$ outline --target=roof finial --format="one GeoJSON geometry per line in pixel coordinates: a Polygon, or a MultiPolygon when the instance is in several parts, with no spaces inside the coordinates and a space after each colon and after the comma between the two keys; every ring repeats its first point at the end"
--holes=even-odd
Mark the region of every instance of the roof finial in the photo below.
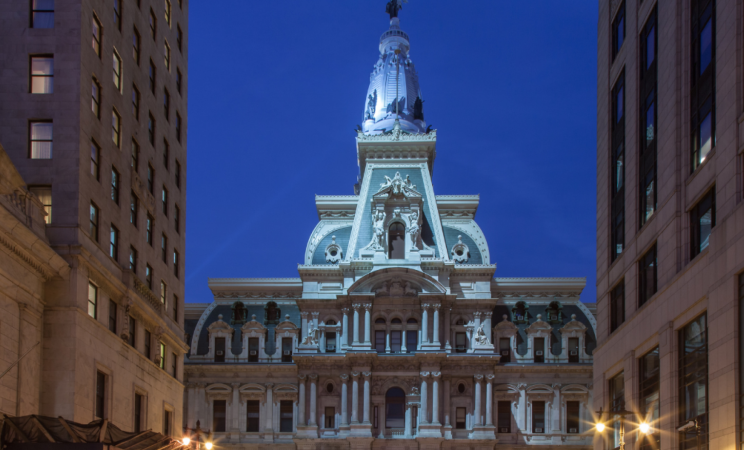
{"type": "Polygon", "coordinates": [[[386,11],[389,15],[391,20],[398,17],[398,13],[401,8],[402,10],[402,4],[407,2],[407,0],[389,0],[386,6],[386,11]]]}

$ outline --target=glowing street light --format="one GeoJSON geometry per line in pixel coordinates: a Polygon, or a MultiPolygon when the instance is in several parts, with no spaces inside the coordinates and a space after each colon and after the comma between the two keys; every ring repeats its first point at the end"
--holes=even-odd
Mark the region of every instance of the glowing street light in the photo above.
{"type": "Polygon", "coordinates": [[[595,425],[595,429],[599,432],[603,432],[605,430],[605,426],[604,423],[600,422],[599,422],[595,425]]]}
{"type": "MultiPolygon", "coordinates": [[[[601,409],[597,411],[598,417],[595,426],[596,431],[602,433],[606,427],[602,420],[605,413],[614,415],[620,418],[619,440],[619,450],[625,450],[624,433],[625,435],[625,416],[632,415],[635,413],[625,410],[606,412],[601,409]]],[[[639,429],[642,433],[647,434],[651,433],[652,427],[645,421],[639,424],[639,429]]]]}
{"type": "Polygon", "coordinates": [[[200,427],[200,421],[197,421],[196,425],[196,429],[193,430],[193,432],[186,426],[184,436],[181,441],[184,446],[189,446],[192,442],[192,438],[196,445],[196,450],[200,450],[200,437],[204,437],[204,443],[206,450],[212,450],[213,446],[213,436],[212,432],[203,430],[200,427]]]}
{"type": "Polygon", "coordinates": [[[651,431],[651,427],[648,423],[644,422],[639,425],[639,430],[644,434],[649,434],[651,431]]]}

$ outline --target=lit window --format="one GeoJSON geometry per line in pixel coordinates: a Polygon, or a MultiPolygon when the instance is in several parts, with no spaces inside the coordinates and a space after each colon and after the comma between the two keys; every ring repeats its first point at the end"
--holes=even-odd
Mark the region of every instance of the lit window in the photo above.
{"type": "Polygon", "coordinates": [[[100,23],[94,15],[92,18],[92,47],[95,53],[100,57],[101,53],[101,27],[100,23]]]}
{"type": "Polygon", "coordinates": [[[53,84],[54,76],[53,72],[54,60],[52,56],[35,56],[31,58],[31,93],[40,94],[48,94],[53,93],[53,84]]]}
{"type": "Polygon", "coordinates": [[[164,306],[166,302],[167,290],[167,286],[165,282],[161,280],[160,287],[160,292],[161,302],[164,306]]]}
{"type": "Polygon", "coordinates": [[[99,208],[95,204],[91,202],[90,207],[89,232],[90,236],[94,241],[98,242],[98,234],[99,212],[99,208]]]}
{"type": "Polygon", "coordinates": [[[52,191],[51,186],[32,186],[34,187],[29,187],[29,191],[35,195],[36,195],[43,205],[43,208],[46,214],[45,219],[45,224],[50,224],[52,220],[52,191]]]}
{"type": "Polygon", "coordinates": [[[165,368],[165,360],[166,348],[164,343],[160,342],[160,365],[159,363],[160,368],[164,370],[165,368]]]}
{"type": "Polygon", "coordinates": [[[119,231],[113,224],[110,228],[110,244],[109,255],[113,260],[118,260],[118,251],[119,231]]]}
{"type": "Polygon", "coordinates": [[[171,22],[171,4],[169,0],[165,0],[164,3],[164,11],[165,19],[169,26],[170,26],[171,22]]]}
{"type": "Polygon", "coordinates": [[[133,27],[133,36],[132,40],[133,48],[133,58],[138,66],[140,64],[141,44],[141,37],[136,27],[133,27]]]}
{"type": "Polygon", "coordinates": [[[139,120],[140,98],[140,93],[136,86],[137,85],[133,85],[132,90],[132,113],[136,120],[139,120]]]}
{"type": "Polygon", "coordinates": [[[121,118],[115,109],[112,112],[112,140],[117,149],[120,145],[121,125],[121,118]]]}
{"type": "Polygon", "coordinates": [[[118,206],[119,202],[119,197],[120,177],[119,173],[116,169],[112,167],[111,178],[111,198],[118,206]]]}
{"type": "Polygon", "coordinates": [[[89,281],[88,292],[88,314],[95,319],[97,315],[98,287],[93,284],[89,281]]]}
{"type": "Polygon", "coordinates": [[[709,191],[697,204],[690,212],[691,226],[691,257],[692,259],[708,247],[712,229],[715,225],[715,186],[709,190],[709,191]]]}
{"type": "Polygon", "coordinates": [[[92,111],[98,119],[100,116],[100,109],[101,97],[100,99],[101,93],[100,86],[97,80],[94,77],[92,80],[92,111]]]}
{"type": "Polygon", "coordinates": [[[91,154],[90,171],[92,176],[97,180],[99,180],[99,168],[100,154],[100,150],[99,146],[94,142],[96,141],[91,141],[91,154]]]}
{"type": "Polygon", "coordinates": [[[54,0],[32,0],[31,23],[31,28],[54,28],[54,0]]]}
{"type": "Polygon", "coordinates": [[[121,90],[122,63],[121,59],[118,54],[114,51],[112,60],[113,68],[113,81],[115,86],[117,90],[121,90]]]}
{"type": "Polygon", "coordinates": [[[31,159],[52,159],[53,135],[53,126],[51,122],[30,122],[30,151],[31,159]]]}

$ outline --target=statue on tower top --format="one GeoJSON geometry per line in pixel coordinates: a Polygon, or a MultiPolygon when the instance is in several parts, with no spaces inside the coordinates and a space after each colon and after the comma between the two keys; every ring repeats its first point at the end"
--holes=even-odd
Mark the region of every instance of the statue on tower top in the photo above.
{"type": "Polygon", "coordinates": [[[401,8],[402,10],[402,4],[407,2],[407,0],[389,0],[386,6],[386,13],[390,14],[390,19],[398,17],[398,13],[401,8]]]}

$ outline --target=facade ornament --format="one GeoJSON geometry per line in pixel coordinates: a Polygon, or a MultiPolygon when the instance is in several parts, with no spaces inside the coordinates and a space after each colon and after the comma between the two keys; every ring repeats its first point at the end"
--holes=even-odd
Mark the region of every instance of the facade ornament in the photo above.
{"type": "Polygon", "coordinates": [[[388,296],[392,297],[401,296],[418,296],[418,291],[411,282],[405,281],[399,278],[394,278],[385,282],[378,288],[374,290],[376,296],[388,296]]]}
{"type": "Polygon", "coordinates": [[[458,235],[458,242],[452,247],[451,252],[451,257],[456,263],[463,264],[467,262],[470,256],[469,249],[467,245],[462,242],[462,235],[458,235]]]}
{"type": "Polygon", "coordinates": [[[301,344],[311,346],[315,346],[319,345],[320,333],[319,328],[315,327],[308,330],[308,334],[303,340],[301,344]]]}
{"type": "Polygon", "coordinates": [[[130,336],[130,312],[131,306],[133,302],[131,298],[127,298],[123,301],[124,309],[123,326],[121,335],[120,336],[124,341],[128,341],[130,336]]]}
{"type": "Polygon", "coordinates": [[[412,388],[411,386],[411,395],[414,396],[418,396],[420,394],[419,389],[417,386],[413,386],[412,388]]]}
{"type": "Polygon", "coordinates": [[[483,329],[483,325],[482,325],[477,329],[475,339],[476,344],[481,345],[489,345],[490,343],[489,339],[487,335],[484,331],[483,329]]]}
{"type": "Polygon", "coordinates": [[[381,183],[380,188],[376,194],[379,194],[387,190],[389,195],[392,197],[421,197],[422,195],[417,190],[417,186],[412,183],[409,174],[403,179],[398,171],[395,175],[392,179],[385,175],[385,182],[381,183]]]}
{"type": "Polygon", "coordinates": [[[385,235],[386,235],[385,228],[385,223],[386,213],[383,211],[373,211],[372,217],[373,235],[371,242],[362,250],[384,250],[386,242],[385,235]]]}
{"type": "Polygon", "coordinates": [[[431,372],[431,377],[435,378],[439,378],[441,376],[441,372],[431,372]]]}
{"type": "Polygon", "coordinates": [[[356,378],[359,377],[360,373],[361,372],[356,371],[352,371],[351,374],[352,378],[356,378]]]}
{"type": "Polygon", "coordinates": [[[299,380],[304,381],[306,379],[307,375],[305,374],[299,374],[298,377],[299,380]]]}
{"type": "Polygon", "coordinates": [[[348,374],[343,374],[339,375],[339,377],[342,381],[344,383],[348,382],[349,376],[348,374]]]}
{"type": "Polygon", "coordinates": [[[484,377],[482,374],[475,374],[474,377],[477,382],[482,381],[484,377]]]}
{"type": "Polygon", "coordinates": [[[371,377],[372,373],[370,372],[362,372],[362,374],[364,378],[368,378],[371,377]]]}
{"type": "Polygon", "coordinates": [[[409,220],[410,224],[407,231],[409,233],[412,244],[411,250],[417,250],[418,237],[420,233],[420,228],[418,223],[419,221],[419,215],[418,211],[414,210],[409,216],[409,220]]]}
{"type": "Polygon", "coordinates": [[[365,115],[365,120],[373,120],[376,111],[377,99],[377,89],[375,89],[373,93],[368,96],[368,100],[367,109],[365,115]]]}
{"type": "Polygon", "coordinates": [[[309,374],[308,377],[311,381],[314,381],[318,379],[318,375],[316,374],[309,374]]]}
{"type": "Polygon", "coordinates": [[[487,374],[485,377],[489,382],[495,379],[495,375],[493,374],[487,374]]]}
{"type": "Polygon", "coordinates": [[[343,259],[343,249],[336,243],[336,239],[335,234],[332,238],[332,242],[327,246],[325,250],[325,254],[326,262],[333,264],[336,264],[343,259]]]}
{"type": "Polygon", "coordinates": [[[424,378],[428,377],[429,375],[430,377],[430,372],[426,372],[422,371],[421,373],[420,371],[420,376],[424,378]]]}

